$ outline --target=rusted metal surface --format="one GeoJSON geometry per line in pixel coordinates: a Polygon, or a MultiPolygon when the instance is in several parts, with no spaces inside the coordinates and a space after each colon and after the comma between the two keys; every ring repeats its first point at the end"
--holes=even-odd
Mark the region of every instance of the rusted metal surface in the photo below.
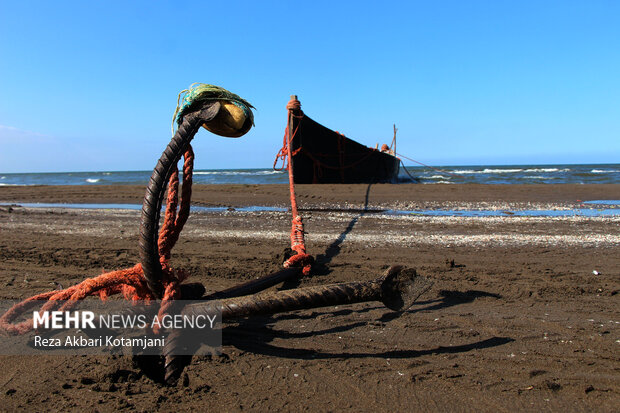
{"type": "Polygon", "coordinates": [[[392,266],[380,277],[372,281],[344,283],[257,294],[249,296],[231,298],[188,305],[183,309],[183,314],[196,315],[211,312],[215,309],[221,312],[223,320],[229,320],[241,317],[270,314],[335,305],[340,305],[371,301],[380,301],[389,308],[395,311],[403,311],[410,307],[420,295],[433,285],[427,278],[418,275],[414,269],[403,268],[399,266],[392,266]]]}
{"type": "Polygon", "coordinates": [[[185,115],[175,134],[161,156],[152,174],[147,187],[143,203],[140,228],[139,252],[145,278],[151,291],[157,298],[161,298],[163,293],[162,276],[162,268],[159,260],[158,247],[159,219],[164,196],[169,178],[185,150],[201,126],[216,117],[221,105],[217,102],[210,102],[204,104],[195,111],[185,115]]]}
{"type": "Polygon", "coordinates": [[[206,300],[210,300],[244,296],[256,293],[264,290],[270,287],[290,279],[302,276],[302,267],[293,267],[284,269],[250,281],[245,282],[224,290],[202,297],[206,300]]]}

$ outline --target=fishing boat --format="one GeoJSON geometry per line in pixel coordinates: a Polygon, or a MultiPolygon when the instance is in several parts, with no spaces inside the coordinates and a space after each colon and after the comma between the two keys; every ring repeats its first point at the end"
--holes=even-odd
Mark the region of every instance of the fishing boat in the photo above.
{"type": "Polygon", "coordinates": [[[288,120],[283,147],[275,160],[289,158],[294,182],[300,184],[333,183],[396,183],[398,179],[400,159],[395,156],[396,129],[394,126],[394,136],[391,147],[384,144],[381,148],[377,147],[373,148],[361,144],[347,137],[340,133],[329,129],[316,122],[303,112],[297,96],[293,95],[287,105],[288,113],[288,120]]]}

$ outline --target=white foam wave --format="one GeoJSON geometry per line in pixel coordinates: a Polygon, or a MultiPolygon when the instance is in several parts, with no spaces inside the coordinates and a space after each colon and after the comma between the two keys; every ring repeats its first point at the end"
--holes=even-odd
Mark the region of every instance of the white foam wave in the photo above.
{"type": "Polygon", "coordinates": [[[482,170],[456,170],[452,172],[459,174],[490,174],[513,173],[523,172],[538,173],[565,172],[569,172],[571,170],[568,168],[563,169],[555,168],[530,168],[526,169],[516,168],[501,169],[493,168],[486,168],[482,170]]]}
{"type": "Polygon", "coordinates": [[[620,172],[620,170],[607,169],[607,170],[594,169],[590,171],[592,172],[590,173],[616,173],[620,172]]]}
{"type": "Polygon", "coordinates": [[[96,183],[101,181],[101,179],[89,178],[88,179],[87,177],[86,182],[91,183],[96,183]]]}
{"type": "Polygon", "coordinates": [[[483,173],[514,173],[523,171],[523,169],[485,169],[484,168],[483,173]]]}
{"type": "Polygon", "coordinates": [[[552,172],[568,172],[571,170],[567,168],[566,169],[550,168],[532,168],[530,169],[526,169],[525,172],[547,172],[545,173],[552,172]]]}
{"type": "Polygon", "coordinates": [[[480,171],[468,170],[454,170],[453,173],[460,174],[472,174],[481,173],[480,171]]]}
{"type": "Polygon", "coordinates": [[[453,173],[458,174],[482,174],[503,173],[514,173],[523,171],[523,169],[493,169],[485,168],[485,169],[481,171],[473,170],[457,170],[453,171],[453,173]]]}
{"type": "Polygon", "coordinates": [[[450,179],[452,178],[448,176],[438,175],[432,175],[434,176],[430,176],[429,179],[450,179]]]}
{"type": "Polygon", "coordinates": [[[250,172],[244,171],[195,171],[194,174],[197,175],[227,175],[231,176],[238,175],[265,175],[278,174],[285,173],[282,171],[272,171],[266,170],[264,171],[254,171],[250,172]]]}

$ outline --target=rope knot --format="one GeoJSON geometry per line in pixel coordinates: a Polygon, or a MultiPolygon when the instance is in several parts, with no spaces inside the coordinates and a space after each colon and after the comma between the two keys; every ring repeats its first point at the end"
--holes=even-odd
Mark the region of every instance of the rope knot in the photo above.
{"type": "Polygon", "coordinates": [[[291,248],[298,252],[305,253],[305,247],[304,234],[305,234],[303,222],[301,216],[297,215],[292,220],[291,240],[292,242],[291,248]]]}
{"type": "Polygon", "coordinates": [[[291,256],[288,260],[284,262],[283,266],[284,268],[299,267],[303,267],[302,271],[305,276],[310,274],[311,267],[314,261],[313,256],[305,253],[298,252],[296,255],[291,256]]]}
{"type": "Polygon", "coordinates": [[[286,109],[289,110],[300,110],[301,108],[301,104],[300,102],[295,95],[293,95],[288,103],[287,102],[286,109]]]}

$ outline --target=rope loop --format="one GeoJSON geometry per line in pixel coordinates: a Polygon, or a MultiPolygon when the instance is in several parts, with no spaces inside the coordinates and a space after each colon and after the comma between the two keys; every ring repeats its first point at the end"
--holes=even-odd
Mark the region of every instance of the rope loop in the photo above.
{"type": "Polygon", "coordinates": [[[288,103],[287,102],[286,109],[289,110],[300,110],[301,108],[301,104],[299,100],[294,96],[293,95],[288,103]]]}

